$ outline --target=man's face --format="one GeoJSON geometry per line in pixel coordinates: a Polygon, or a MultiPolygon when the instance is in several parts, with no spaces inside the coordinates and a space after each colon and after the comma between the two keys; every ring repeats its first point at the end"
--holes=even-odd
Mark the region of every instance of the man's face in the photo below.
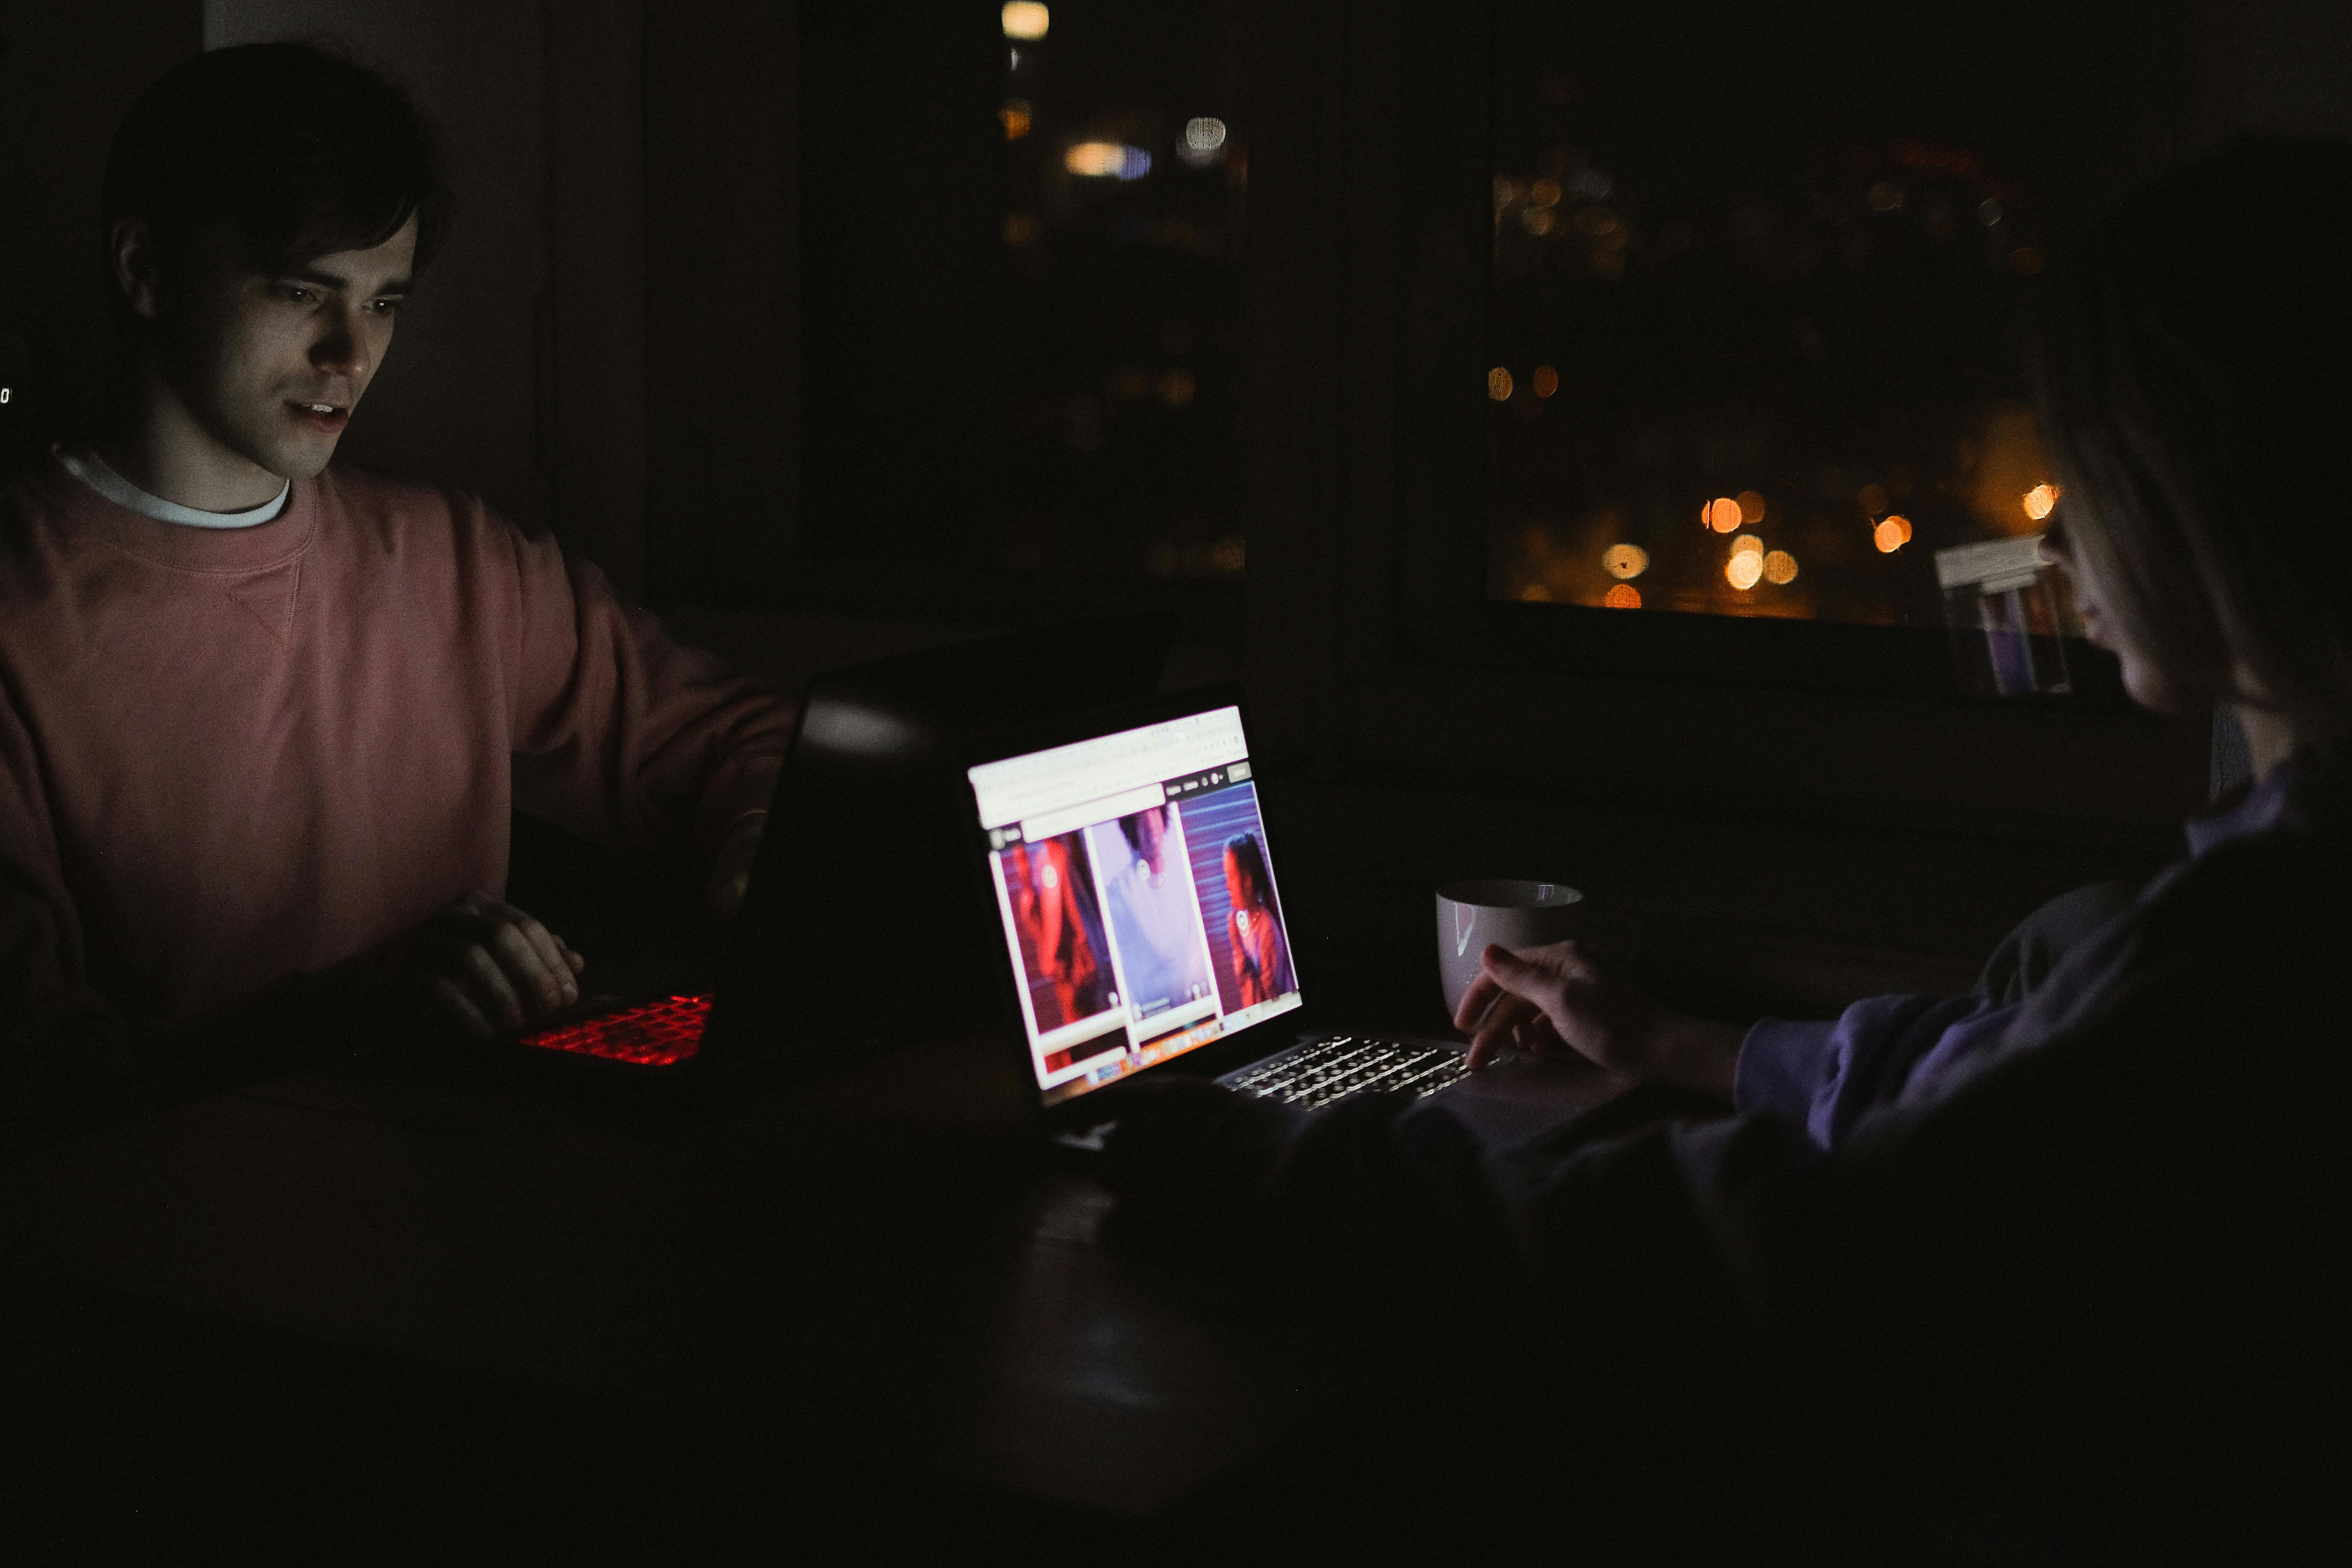
{"type": "Polygon", "coordinates": [[[238,457],[287,479],[312,478],[327,466],[347,421],[370,384],[392,339],[396,312],[408,289],[416,240],[414,218],[390,239],[372,249],[331,252],[275,275],[254,272],[225,230],[202,237],[193,247],[175,286],[157,301],[159,357],[163,373],[205,435],[238,457]]]}

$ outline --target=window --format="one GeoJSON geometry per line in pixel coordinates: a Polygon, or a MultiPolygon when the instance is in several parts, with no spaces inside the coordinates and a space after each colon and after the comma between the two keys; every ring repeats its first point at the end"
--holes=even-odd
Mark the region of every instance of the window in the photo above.
{"type": "MultiPolygon", "coordinates": [[[[1599,825],[1629,802],[1648,812],[1738,813],[1767,833],[1829,814],[1923,830],[2157,843],[2202,792],[2204,737],[2129,708],[2110,659],[2068,646],[2069,696],[2021,700],[1958,682],[1929,551],[1923,592],[1898,623],[1593,607],[1497,596],[1493,512],[1515,495],[1495,452],[1494,321],[1507,303],[1495,276],[1496,178],[1540,178],[1547,146],[1581,147],[1621,204],[1748,156],[1734,130],[1766,120],[1732,105],[1693,121],[1691,162],[1644,163],[1587,125],[1538,125],[1516,142],[1501,92],[1539,93],[1553,68],[1590,84],[1612,38],[1688,68],[1612,100],[1625,109],[1680,112],[1738,74],[1739,50],[1696,37],[1704,18],[1675,5],[1563,12],[1579,30],[1528,44],[1531,0],[1463,7],[1396,0],[1268,30],[1253,78],[1284,86],[1255,99],[1248,321],[1252,371],[1251,689],[1269,766],[1401,788],[1517,788],[1597,806],[1573,818],[1599,825]]],[[[2164,153],[2143,132],[2178,129],[2183,103],[2170,83],[2186,37],[2170,9],[2119,16],[2111,0],[2086,0],[2044,20],[2022,5],[1998,5],[1942,24],[1964,45],[1977,28],[1994,39],[1959,65],[1912,69],[1901,89],[1927,104],[1913,125],[1875,136],[1977,149],[2034,198],[2050,245],[2063,244],[2065,225],[2164,153]],[[2048,93],[2018,124],[1974,144],[1955,127],[1990,58],[2004,52],[2048,93]]],[[[1797,69],[1825,97],[1847,80],[1820,13],[1778,9],[1791,39],[1756,68],[1797,69]]],[[[1701,538],[1697,504],[1756,489],[1767,502],[1762,542],[1799,556],[1798,585],[1817,586],[1812,563],[1771,531],[1770,493],[1761,479],[1698,473],[1674,508],[1676,525],[1701,538]]],[[[1766,106],[1798,124],[1847,111],[1794,102],[1766,106]]],[[[1883,16],[1922,50],[1943,41],[1883,16]]],[[[1802,156],[1772,153],[1802,176],[1802,156]]]]}
{"type": "Polygon", "coordinates": [[[1971,10],[1658,6],[1577,11],[1513,0],[1498,8],[1494,73],[1492,289],[1487,317],[1487,595],[1529,603],[2037,634],[2016,664],[2006,638],[1978,639],[1981,682],[2003,691],[2066,686],[2061,631],[2077,630],[2053,574],[2037,574],[2031,541],[2061,505],[2024,394],[2021,325],[2052,237],[2102,193],[2101,112],[2132,122],[2108,58],[2135,19],[2116,5],[1971,10]]]}
{"type": "Polygon", "coordinates": [[[998,110],[1007,177],[1002,227],[1010,276],[1005,366],[1012,413],[1006,552],[1015,570],[1237,580],[1244,568],[1236,452],[1240,365],[1235,296],[1248,172],[1243,128],[1234,123],[1227,19],[1217,5],[1180,1],[1145,5],[1063,6],[1006,5],[1006,97],[998,110]]]}
{"type": "Polygon", "coordinates": [[[1218,0],[1165,0],[1146,5],[1011,5],[949,16],[929,29],[877,28],[855,10],[801,13],[802,480],[787,590],[800,606],[986,620],[1052,605],[1175,603],[1236,625],[1245,552],[1240,509],[1238,269],[1247,180],[1247,131],[1234,106],[1234,10],[1218,0]]]}

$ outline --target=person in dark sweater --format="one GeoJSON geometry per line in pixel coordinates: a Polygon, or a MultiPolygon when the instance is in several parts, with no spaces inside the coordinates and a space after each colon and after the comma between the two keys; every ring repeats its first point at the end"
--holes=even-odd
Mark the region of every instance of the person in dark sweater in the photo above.
{"type": "Polygon", "coordinates": [[[2352,1069],[2352,540],[2338,469],[2352,412],[2352,296],[2340,273],[2352,237],[2352,145],[2275,139],[2238,143],[2139,190],[2097,221],[2052,274],[2034,353],[2035,390],[2066,497],[2048,543],[2135,700],[2163,712],[2233,705],[2247,735],[2254,778],[2188,826],[2189,854],[2064,952],[2021,996],[1869,998],[1832,1022],[1720,1026],[1671,1013],[1576,944],[1487,953],[1459,1017],[1482,1061],[1507,1044],[1559,1051],[1729,1100],[1735,1115],[1602,1140],[1574,1125],[1512,1149],[1481,1145],[1444,1105],[1370,1099],[1309,1116],[1195,1082],[1128,1090],[1106,1167],[1136,1210],[1264,1231],[1349,1310],[1462,1326],[1444,1378],[1484,1390],[1465,1429],[1482,1454],[1539,1453],[1533,1499],[1639,1496],[1706,1525],[1715,1544],[1879,1560],[2030,1561],[2305,1550],[2342,1524],[2333,1498],[2344,1433],[2352,1069]]]}

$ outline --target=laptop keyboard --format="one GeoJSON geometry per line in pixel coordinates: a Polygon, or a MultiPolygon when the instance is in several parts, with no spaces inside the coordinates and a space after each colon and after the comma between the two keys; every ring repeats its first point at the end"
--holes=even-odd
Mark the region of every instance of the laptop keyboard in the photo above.
{"type": "Polygon", "coordinates": [[[1405,1045],[1396,1042],[1339,1037],[1259,1063],[1227,1080],[1236,1089],[1313,1110],[1358,1093],[1403,1090],[1422,1099],[1467,1076],[1466,1056],[1459,1051],[1405,1045]]]}
{"type": "Polygon", "coordinates": [[[521,1038],[526,1046],[649,1066],[673,1066],[697,1055],[711,1004],[709,995],[667,997],[620,1012],[562,1026],[521,1038]]]}

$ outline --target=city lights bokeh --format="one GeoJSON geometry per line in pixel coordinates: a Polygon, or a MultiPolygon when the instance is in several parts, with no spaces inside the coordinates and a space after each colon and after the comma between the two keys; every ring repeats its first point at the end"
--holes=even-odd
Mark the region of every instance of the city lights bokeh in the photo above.
{"type": "Polygon", "coordinates": [[[1141,148],[1107,141],[1090,141],[1073,144],[1065,152],[1064,163],[1068,173],[1087,178],[1114,178],[1123,181],[1135,181],[1149,174],[1153,163],[1149,152],[1141,148]]]}
{"type": "Polygon", "coordinates": [[[1931,567],[1946,551],[2024,534],[2046,521],[2058,497],[2025,384],[2017,329],[2053,226],[2040,177],[2055,164],[2021,151],[2004,121],[1969,110],[1931,142],[1895,79],[1935,30],[1897,17],[1880,35],[1824,44],[1874,67],[1844,88],[1857,107],[1832,130],[1792,109],[1821,86],[1782,29],[1758,14],[1669,44],[1670,24],[1598,27],[1557,9],[1513,0],[1495,59],[1487,310],[1487,592],[1495,597],[1589,608],[1614,605],[1637,557],[1642,605],[1654,611],[1943,626],[1949,612],[1931,567]],[[1681,89],[1697,58],[1714,61],[1721,110],[1697,123],[1681,89]]]}
{"type": "Polygon", "coordinates": [[[1197,116],[1187,121],[1178,145],[1179,156],[1192,168],[1206,168],[1223,158],[1228,139],[1228,127],[1223,120],[1211,116],[1197,116]]]}
{"type": "Polygon", "coordinates": [[[1628,543],[1619,543],[1610,547],[1602,555],[1602,567],[1612,578],[1630,579],[1640,575],[1649,565],[1649,554],[1640,547],[1628,543]]]}
{"type": "Polygon", "coordinates": [[[1014,573],[1234,581],[1244,573],[1237,424],[1242,335],[1236,276],[1243,240],[1247,153],[1240,121],[1214,111],[1232,100],[1233,65],[1223,42],[1196,49],[1202,17],[1186,10],[1005,5],[999,12],[1006,47],[998,113],[1002,231],[1013,317],[1003,340],[1010,380],[1003,404],[1010,462],[999,556],[1014,573]]]}

